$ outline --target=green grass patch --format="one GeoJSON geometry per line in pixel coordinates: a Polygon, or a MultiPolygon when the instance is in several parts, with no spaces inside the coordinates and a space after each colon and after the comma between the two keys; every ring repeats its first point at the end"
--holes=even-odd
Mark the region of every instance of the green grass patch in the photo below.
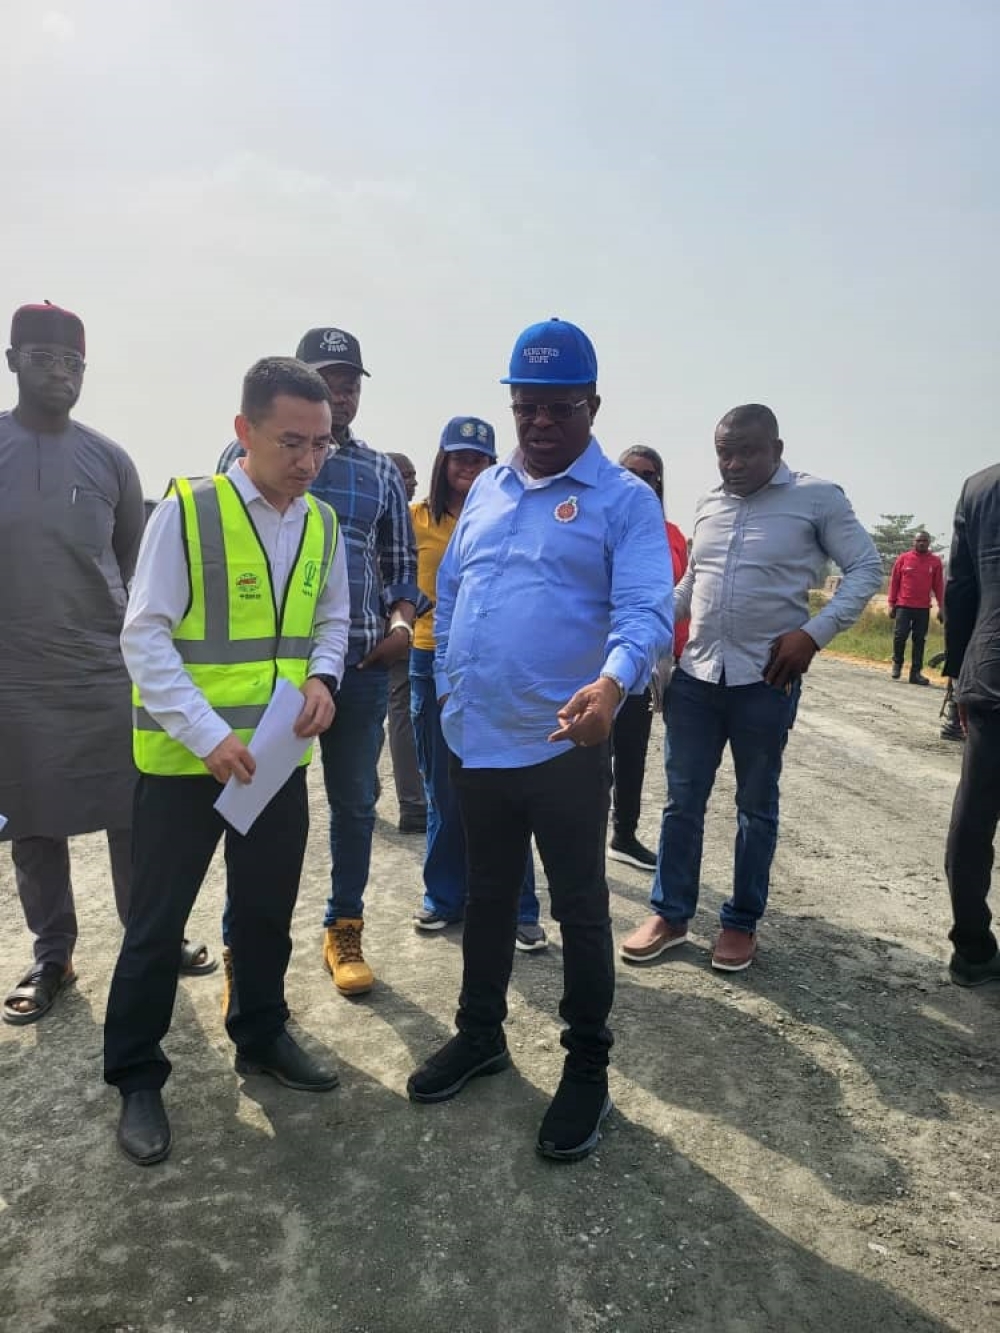
{"type": "MultiPolygon", "coordinates": [[[[835,637],[828,646],[831,651],[870,661],[890,663],[892,659],[892,644],[894,624],[883,607],[878,605],[869,605],[854,626],[835,637]]],[[[932,611],[925,655],[925,661],[935,654],[944,650],[944,639],[943,628],[932,611]]],[[[811,614],[815,614],[830,600],[818,591],[812,591],[809,596],[811,614]]]]}

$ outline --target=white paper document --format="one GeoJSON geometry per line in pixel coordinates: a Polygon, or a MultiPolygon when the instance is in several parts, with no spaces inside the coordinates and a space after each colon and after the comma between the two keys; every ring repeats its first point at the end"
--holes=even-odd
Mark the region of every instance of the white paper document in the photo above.
{"type": "Polygon", "coordinates": [[[246,785],[231,777],[215,804],[215,809],[240,834],[245,835],[267,804],[291,775],[307,749],[313,742],[313,738],[300,738],[294,734],[293,728],[305,703],[302,693],[286,679],[281,678],[248,746],[256,761],[256,768],[252,781],[246,785]]]}

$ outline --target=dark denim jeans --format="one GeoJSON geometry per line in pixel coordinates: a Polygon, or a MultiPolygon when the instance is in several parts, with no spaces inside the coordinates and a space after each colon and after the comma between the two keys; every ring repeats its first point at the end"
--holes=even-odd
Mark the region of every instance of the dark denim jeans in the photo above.
{"type": "Polygon", "coordinates": [[[679,669],[674,673],[667,699],[665,757],[668,800],[663,812],[657,869],[651,899],[652,910],[676,925],[690,920],[697,907],[702,856],[705,812],[726,743],[731,747],[736,775],[737,829],[732,897],[721,908],[722,925],[752,933],[767,904],[770,869],[778,836],[779,784],[784,748],[796,714],[802,684],[798,681],[787,693],[763,682],[740,686],[704,682],[679,669]]]}
{"type": "MultiPolygon", "coordinates": [[[[466,843],[457,794],[449,775],[450,754],[442,732],[433,674],[433,650],[412,649],[410,657],[410,699],[417,759],[425,783],[427,814],[426,852],[423,874],[425,889],[423,906],[451,920],[464,917],[467,890],[466,843]]],[[[535,888],[533,861],[529,850],[518,910],[518,924],[536,924],[539,918],[539,905],[535,888]]]]}
{"type": "Polygon", "coordinates": [[[342,918],[362,918],[363,898],[368,878],[375,816],[377,763],[381,747],[388,700],[388,670],[378,667],[367,668],[347,667],[338,693],[334,723],[320,738],[324,778],[330,813],[331,891],[324,917],[325,928],[342,918]]]}

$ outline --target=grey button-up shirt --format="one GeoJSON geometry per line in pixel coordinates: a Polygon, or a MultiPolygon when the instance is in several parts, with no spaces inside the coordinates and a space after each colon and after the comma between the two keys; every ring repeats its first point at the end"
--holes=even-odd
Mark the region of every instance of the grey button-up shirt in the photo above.
{"type": "Polygon", "coordinates": [[[675,617],[691,616],[690,638],[681,660],[681,668],[701,680],[734,686],[760,682],[775,639],[787,632],[803,628],[821,649],[839,632],[852,625],[881,584],[882,570],[879,555],[839,485],[804,473],[793,472],[782,462],[768,484],[746,499],[726,492],[721,483],[699,501],[696,511],[691,562],[675,593],[675,617]],[[809,618],[808,595],[828,557],[843,570],[843,580],[835,596],[816,616],[809,618]]]}

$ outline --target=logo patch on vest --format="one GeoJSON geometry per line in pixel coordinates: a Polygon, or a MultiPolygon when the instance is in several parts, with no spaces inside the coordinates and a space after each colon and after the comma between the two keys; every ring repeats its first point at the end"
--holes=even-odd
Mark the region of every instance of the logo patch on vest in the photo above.
{"type": "Polygon", "coordinates": [[[303,592],[310,596],[314,596],[314,587],[319,571],[319,566],[317,562],[313,560],[309,560],[305,564],[303,572],[303,592]]]}
{"type": "Polygon", "coordinates": [[[261,600],[260,579],[257,575],[251,572],[247,572],[238,576],[235,584],[238,597],[242,600],[249,601],[256,601],[261,600]]]}

